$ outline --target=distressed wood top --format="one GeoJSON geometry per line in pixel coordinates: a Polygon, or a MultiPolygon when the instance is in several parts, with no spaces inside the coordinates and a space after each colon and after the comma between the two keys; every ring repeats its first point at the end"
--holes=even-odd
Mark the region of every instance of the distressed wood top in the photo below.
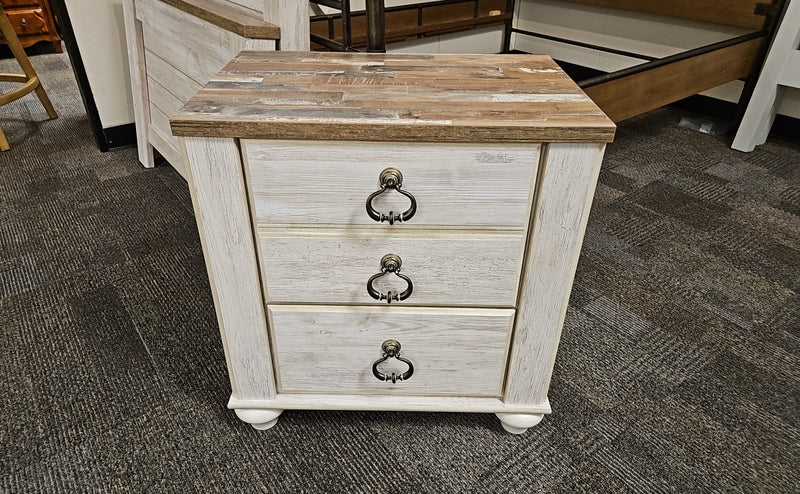
{"type": "Polygon", "coordinates": [[[309,52],[241,52],[170,120],[174,135],[249,138],[453,142],[547,142],[570,141],[611,142],[616,127],[591,100],[546,56],[524,55],[424,55],[309,52]]]}
{"type": "Polygon", "coordinates": [[[160,1],[224,29],[246,38],[259,39],[280,39],[280,31],[279,27],[257,18],[252,17],[228,7],[206,0],[160,0],[160,1]]]}

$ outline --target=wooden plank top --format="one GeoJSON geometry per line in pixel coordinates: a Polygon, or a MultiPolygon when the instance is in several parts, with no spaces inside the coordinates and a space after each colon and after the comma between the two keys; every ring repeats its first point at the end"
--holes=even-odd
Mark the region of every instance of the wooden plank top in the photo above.
{"type": "Polygon", "coordinates": [[[257,39],[280,39],[280,31],[279,27],[254,17],[249,16],[224,5],[217,4],[207,0],[160,0],[160,1],[217,26],[246,38],[257,39]]]}
{"type": "Polygon", "coordinates": [[[241,52],[170,120],[173,134],[183,136],[229,137],[241,138],[453,142],[611,142],[616,126],[549,57],[532,55],[421,55],[311,52],[241,52]]]}

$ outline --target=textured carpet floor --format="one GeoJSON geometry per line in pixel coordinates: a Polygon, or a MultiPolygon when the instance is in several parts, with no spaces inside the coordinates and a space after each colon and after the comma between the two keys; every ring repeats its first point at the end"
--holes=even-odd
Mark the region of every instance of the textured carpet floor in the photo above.
{"type": "MultiPolygon", "coordinates": [[[[102,154],[97,150],[65,55],[40,55],[32,59],[61,117],[50,122],[34,96],[0,108],[0,120],[13,148],[0,156],[0,492],[600,492],[798,492],[800,478],[800,148],[772,141],[749,155],[729,150],[729,138],[704,135],[676,126],[681,114],[665,109],[625,122],[607,153],[581,257],[551,389],[553,414],[523,436],[508,435],[492,415],[288,411],[271,431],[257,432],[225,408],[229,383],[187,185],[168,165],[142,170],[132,148],[102,154]]],[[[2,60],[0,72],[9,70],[13,61],[2,60]]]]}

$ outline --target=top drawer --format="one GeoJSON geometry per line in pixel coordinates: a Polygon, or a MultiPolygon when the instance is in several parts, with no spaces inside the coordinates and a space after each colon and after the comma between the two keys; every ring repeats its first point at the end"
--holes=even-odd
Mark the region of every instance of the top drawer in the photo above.
{"type": "MultiPolygon", "coordinates": [[[[394,168],[402,173],[402,190],[414,196],[416,211],[408,221],[394,223],[393,227],[414,226],[474,226],[524,229],[528,221],[528,213],[539,156],[539,144],[440,144],[428,143],[242,140],[242,144],[257,224],[262,226],[280,224],[374,225],[379,223],[367,214],[367,199],[375,192],[381,190],[379,178],[383,169],[394,168]]],[[[385,192],[375,197],[371,204],[376,213],[403,213],[410,209],[411,199],[388,187],[385,192]]]]}
{"type": "Polygon", "coordinates": [[[15,32],[19,36],[23,36],[31,34],[43,34],[48,33],[48,25],[43,12],[41,8],[33,7],[21,10],[8,11],[7,16],[15,32]]]}

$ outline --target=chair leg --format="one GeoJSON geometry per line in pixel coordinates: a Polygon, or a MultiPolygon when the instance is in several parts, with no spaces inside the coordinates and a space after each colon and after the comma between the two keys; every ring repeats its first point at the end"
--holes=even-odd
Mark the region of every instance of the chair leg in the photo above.
{"type": "MultiPolygon", "coordinates": [[[[2,95],[6,97],[2,104],[15,100],[25,94],[35,91],[40,101],[51,119],[57,118],[57,114],[20,42],[6,14],[2,4],[0,4],[0,32],[23,71],[24,77],[20,74],[4,74],[7,81],[24,83],[23,87],[2,95]]],[[[6,151],[10,149],[6,136],[0,127],[0,151],[6,151]]]]}
{"type": "Polygon", "coordinates": [[[8,142],[2,129],[2,127],[0,127],[0,151],[6,151],[10,150],[10,147],[8,142]]]}
{"type": "Polygon", "coordinates": [[[58,117],[58,116],[55,110],[40,81],[37,87],[35,90],[36,94],[46,111],[48,115],[52,120],[58,117]]]}
{"type": "Polygon", "coordinates": [[[3,35],[6,43],[19,64],[28,80],[36,78],[38,82],[35,90],[38,97],[50,118],[57,118],[57,114],[42,85],[38,78],[34,68],[23,48],[2,6],[0,6],[0,31],[3,35]]]}

